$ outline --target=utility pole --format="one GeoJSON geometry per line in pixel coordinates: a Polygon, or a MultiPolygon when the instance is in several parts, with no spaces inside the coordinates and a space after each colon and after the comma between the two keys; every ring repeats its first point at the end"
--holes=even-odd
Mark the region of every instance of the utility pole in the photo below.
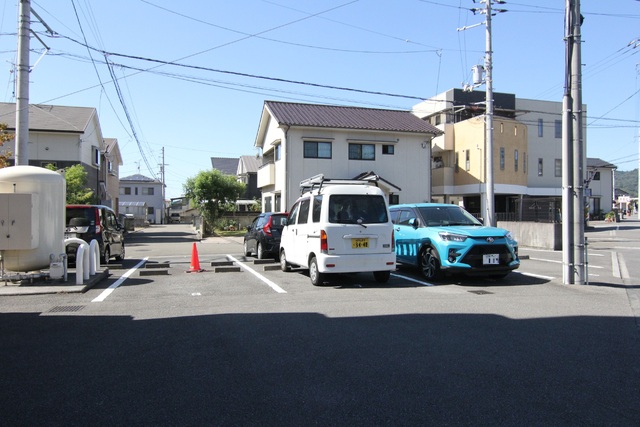
{"type": "Polygon", "coordinates": [[[493,119],[494,111],[493,96],[492,73],[492,30],[491,23],[492,15],[491,6],[492,0],[486,0],[486,51],[485,55],[486,89],[486,153],[486,217],[485,224],[494,227],[496,226],[495,212],[495,208],[493,154],[493,144],[494,140],[493,133],[493,119]]]}
{"type": "Polygon", "coordinates": [[[571,62],[571,72],[573,108],[573,144],[574,148],[573,169],[575,190],[574,205],[574,254],[576,278],[575,283],[583,286],[587,281],[585,274],[586,270],[585,259],[585,237],[584,233],[585,221],[584,187],[585,181],[584,165],[585,153],[583,135],[582,86],[581,59],[581,30],[582,18],[580,10],[580,0],[574,0],[572,25],[573,29],[573,46],[571,62]]]}
{"type": "MultiPolygon", "coordinates": [[[[485,15],[486,41],[485,61],[484,68],[485,76],[484,83],[486,86],[485,103],[486,107],[485,118],[485,186],[484,197],[481,197],[483,208],[484,224],[491,226],[496,226],[495,209],[495,204],[493,156],[493,145],[494,141],[493,130],[494,103],[493,100],[493,82],[492,73],[493,69],[492,60],[492,17],[494,13],[502,13],[507,11],[503,9],[492,10],[492,3],[505,4],[505,0],[480,0],[480,3],[485,3],[485,9],[474,8],[470,10],[475,14],[477,12],[485,15]]],[[[474,81],[474,85],[465,85],[464,90],[472,90],[483,83],[474,81]]],[[[458,31],[464,30],[483,24],[475,24],[470,26],[459,28],[458,31]]],[[[483,68],[477,65],[474,69],[474,75],[478,69],[483,68]]]]}
{"type": "Polygon", "coordinates": [[[30,0],[20,0],[19,11],[18,50],[17,81],[16,110],[15,165],[28,165],[29,157],[28,149],[29,131],[29,77],[30,67],[29,63],[30,41],[30,21],[31,13],[30,0]]]}
{"type": "Polygon", "coordinates": [[[582,23],[579,0],[566,0],[565,25],[566,60],[565,65],[565,91],[563,99],[563,206],[562,221],[563,243],[563,284],[584,284],[586,279],[584,232],[585,217],[584,208],[584,155],[582,123],[581,50],[580,27],[582,23]]]}
{"type": "Polygon", "coordinates": [[[164,224],[165,222],[165,166],[165,149],[163,146],[161,151],[162,155],[162,160],[160,172],[161,173],[161,177],[162,189],[161,187],[162,200],[161,223],[164,224]]]}

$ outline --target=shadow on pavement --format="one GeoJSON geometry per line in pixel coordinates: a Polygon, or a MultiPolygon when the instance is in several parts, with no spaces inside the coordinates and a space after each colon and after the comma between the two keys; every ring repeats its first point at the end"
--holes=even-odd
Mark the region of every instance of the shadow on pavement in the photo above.
{"type": "Polygon", "coordinates": [[[638,425],[640,418],[639,334],[633,318],[603,317],[581,317],[514,319],[494,315],[444,314],[328,318],[315,313],[229,314],[143,320],[122,316],[83,315],[84,306],[52,307],[49,312],[0,314],[2,377],[0,418],[5,425],[200,425],[356,425],[638,425]]]}

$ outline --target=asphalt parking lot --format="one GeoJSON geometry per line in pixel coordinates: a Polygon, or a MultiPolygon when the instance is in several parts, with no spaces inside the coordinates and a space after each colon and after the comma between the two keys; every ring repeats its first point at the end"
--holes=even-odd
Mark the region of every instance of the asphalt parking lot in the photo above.
{"type": "Polygon", "coordinates": [[[502,281],[452,278],[428,284],[412,269],[399,268],[387,284],[378,284],[370,274],[339,275],[322,287],[312,287],[306,271],[281,272],[276,263],[262,263],[242,255],[241,238],[210,238],[196,243],[188,225],[151,226],[130,239],[125,263],[110,263],[108,276],[82,292],[0,297],[0,360],[4,360],[0,398],[13,404],[0,407],[0,417],[9,425],[273,425],[639,425],[640,335],[633,299],[637,289],[638,222],[629,221],[618,224],[600,224],[589,232],[590,283],[584,286],[561,284],[561,253],[521,247],[522,267],[502,281]],[[202,271],[190,273],[194,242],[202,271]]]}

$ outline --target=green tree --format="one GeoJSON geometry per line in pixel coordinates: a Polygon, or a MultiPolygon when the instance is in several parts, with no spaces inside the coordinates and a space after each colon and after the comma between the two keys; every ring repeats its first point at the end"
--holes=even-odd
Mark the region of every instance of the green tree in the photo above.
{"type": "Polygon", "coordinates": [[[65,175],[67,191],[67,204],[91,204],[95,201],[93,189],[86,187],[87,181],[87,172],[81,164],[76,164],[65,169],[64,175],[65,175]]]}
{"type": "Polygon", "coordinates": [[[240,182],[233,176],[222,174],[219,170],[201,171],[195,177],[189,178],[183,186],[185,195],[195,206],[199,208],[208,226],[212,228],[215,223],[221,216],[223,212],[223,207],[228,203],[234,203],[244,193],[246,186],[240,182]]]}
{"type": "MultiPolygon", "coordinates": [[[[15,136],[14,134],[7,131],[7,124],[3,123],[0,123],[0,148],[6,142],[14,138],[15,136]]],[[[9,166],[9,162],[8,161],[11,154],[10,152],[0,153],[0,168],[3,168],[9,166]]]]}

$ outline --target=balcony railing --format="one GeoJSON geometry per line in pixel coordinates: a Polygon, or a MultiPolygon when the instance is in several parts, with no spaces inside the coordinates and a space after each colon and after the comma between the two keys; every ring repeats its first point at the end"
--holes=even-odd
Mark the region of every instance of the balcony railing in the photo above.
{"type": "Polygon", "coordinates": [[[275,163],[266,163],[261,166],[258,170],[257,177],[257,187],[262,188],[271,185],[275,185],[275,163]]]}

